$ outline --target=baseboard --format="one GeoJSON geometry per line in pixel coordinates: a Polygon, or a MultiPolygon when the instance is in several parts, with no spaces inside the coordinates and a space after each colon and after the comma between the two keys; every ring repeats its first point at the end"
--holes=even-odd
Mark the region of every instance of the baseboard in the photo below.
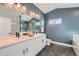
{"type": "Polygon", "coordinates": [[[54,44],[61,45],[69,47],[73,47],[73,45],[64,43],[58,42],[53,41],[49,39],[46,39],[52,44],[54,44]]]}

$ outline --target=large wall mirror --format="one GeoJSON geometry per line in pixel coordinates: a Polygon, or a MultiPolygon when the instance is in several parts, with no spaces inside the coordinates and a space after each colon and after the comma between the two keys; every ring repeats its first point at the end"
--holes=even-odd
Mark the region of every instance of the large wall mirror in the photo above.
{"type": "Polygon", "coordinates": [[[18,25],[19,27],[18,19],[19,21],[18,17],[18,13],[15,11],[4,7],[0,7],[0,37],[5,36],[7,36],[11,34],[14,35],[18,30],[19,32],[19,28],[18,25]]]}
{"type": "Polygon", "coordinates": [[[0,17],[0,37],[3,36],[7,36],[11,34],[14,35],[18,30],[18,24],[17,19],[10,18],[4,17],[0,17]]]}
{"type": "Polygon", "coordinates": [[[28,32],[28,31],[32,31],[33,32],[33,31],[40,32],[40,29],[41,29],[40,19],[39,18],[40,18],[40,14],[38,12],[30,11],[29,12],[26,12],[26,9],[24,5],[21,4],[21,5],[20,4],[13,4],[11,5],[12,8],[7,7],[6,5],[10,5],[10,4],[1,4],[0,6],[2,7],[0,7],[0,36],[7,36],[7,35],[12,34],[12,35],[15,35],[16,34],[16,32],[28,32]],[[13,8],[13,5],[14,5],[14,7],[17,7],[18,5],[21,6],[21,9],[19,10],[18,8],[16,9],[16,8],[13,8]],[[22,6],[24,6],[23,11],[22,11],[22,6]],[[25,15],[24,13],[26,13],[25,15]],[[35,14],[35,15],[32,15],[35,14]],[[27,14],[29,14],[27,15],[27,14]],[[37,19],[38,18],[38,19],[37,19]]]}
{"type": "Polygon", "coordinates": [[[20,21],[20,31],[22,32],[26,32],[31,31],[29,32],[33,31],[31,32],[35,31],[40,32],[40,20],[33,18],[33,17],[22,13],[22,14],[19,15],[20,21]]]}

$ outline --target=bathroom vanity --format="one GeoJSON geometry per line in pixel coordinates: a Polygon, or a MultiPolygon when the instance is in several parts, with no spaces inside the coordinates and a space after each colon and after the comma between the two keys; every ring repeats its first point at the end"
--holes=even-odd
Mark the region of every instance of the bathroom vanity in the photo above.
{"type": "Polygon", "coordinates": [[[77,56],[78,55],[79,57],[79,34],[77,33],[73,35],[73,48],[77,56]]]}
{"type": "Polygon", "coordinates": [[[20,36],[20,38],[18,38],[14,36],[9,36],[3,37],[1,38],[0,36],[0,56],[34,56],[38,54],[46,45],[46,34],[41,33],[43,34],[37,33],[39,34],[36,34],[32,37],[24,36],[20,36]]]}
{"type": "Polygon", "coordinates": [[[1,19],[0,24],[0,56],[34,56],[38,54],[46,45],[46,34],[40,33],[39,32],[41,31],[40,28],[41,30],[40,26],[41,28],[40,21],[35,19],[34,17],[32,20],[32,17],[28,15],[24,14],[20,14],[17,18],[19,20],[15,21],[17,20],[15,19],[16,20],[12,19],[9,20],[6,18],[5,17],[6,22],[8,20],[8,21],[8,22],[7,24],[4,20],[3,22],[4,17],[1,18],[0,21],[1,19]],[[14,35],[18,32],[22,33],[25,32],[29,32],[28,35],[23,35],[16,37],[18,35],[14,35]],[[33,35],[31,34],[34,33],[33,35]]]}

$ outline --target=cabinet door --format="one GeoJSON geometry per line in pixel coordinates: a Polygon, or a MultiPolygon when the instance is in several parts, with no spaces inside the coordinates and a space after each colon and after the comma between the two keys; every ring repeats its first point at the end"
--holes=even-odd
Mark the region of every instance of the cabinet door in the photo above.
{"type": "Polygon", "coordinates": [[[46,45],[46,35],[45,34],[40,37],[42,40],[41,42],[42,48],[46,45]]]}
{"type": "Polygon", "coordinates": [[[42,35],[39,37],[38,38],[39,42],[39,46],[37,50],[39,54],[39,52],[46,46],[46,35],[42,34],[44,35],[42,35]]]}
{"type": "Polygon", "coordinates": [[[4,56],[15,56],[24,55],[23,52],[24,47],[24,43],[21,43],[13,45],[0,49],[0,57],[1,55],[4,56]]]}
{"type": "Polygon", "coordinates": [[[45,46],[46,44],[45,37],[41,35],[42,36],[40,36],[28,41],[26,44],[26,55],[33,56],[40,52],[45,46]]]}
{"type": "Polygon", "coordinates": [[[26,49],[26,55],[28,56],[32,56],[36,55],[38,51],[37,50],[39,49],[40,45],[39,41],[41,41],[41,39],[38,40],[38,38],[34,38],[36,39],[28,40],[30,41],[26,42],[26,46],[25,51],[26,49]]]}

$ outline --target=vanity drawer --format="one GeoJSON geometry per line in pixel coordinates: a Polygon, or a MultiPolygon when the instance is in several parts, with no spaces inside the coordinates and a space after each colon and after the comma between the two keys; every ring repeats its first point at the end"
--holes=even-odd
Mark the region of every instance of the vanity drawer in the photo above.
{"type": "Polygon", "coordinates": [[[24,43],[19,43],[17,44],[16,44],[6,47],[0,49],[0,56],[16,56],[23,55],[23,51],[22,51],[24,48],[24,43]]]}

